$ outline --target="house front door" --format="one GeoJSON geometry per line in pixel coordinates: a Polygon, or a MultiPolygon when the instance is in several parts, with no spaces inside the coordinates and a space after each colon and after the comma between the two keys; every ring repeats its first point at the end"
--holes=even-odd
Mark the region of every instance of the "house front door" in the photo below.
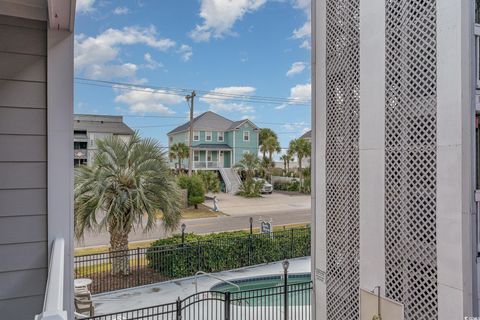
{"type": "Polygon", "coordinates": [[[218,156],[218,166],[219,168],[223,168],[224,164],[224,153],[223,151],[219,151],[218,156]]]}

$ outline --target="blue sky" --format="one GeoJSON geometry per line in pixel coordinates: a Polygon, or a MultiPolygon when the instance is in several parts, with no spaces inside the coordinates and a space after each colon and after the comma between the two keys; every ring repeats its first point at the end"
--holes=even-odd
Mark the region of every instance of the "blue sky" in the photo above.
{"type": "MultiPolygon", "coordinates": [[[[247,95],[277,97],[304,100],[310,100],[310,0],[87,0],[77,0],[75,51],[75,72],[77,77],[157,87],[171,87],[247,95]]],[[[156,138],[166,145],[167,140],[166,133],[186,120],[187,106],[183,97],[171,94],[167,91],[154,91],[149,89],[131,90],[134,86],[99,86],[80,84],[78,80],[75,85],[75,113],[117,114],[125,115],[125,122],[143,135],[156,138]]],[[[270,104],[212,99],[200,94],[196,100],[196,113],[211,110],[233,120],[249,118],[260,127],[270,127],[279,134],[282,146],[287,146],[291,139],[299,136],[310,127],[310,106],[277,103],[270,104]]]]}

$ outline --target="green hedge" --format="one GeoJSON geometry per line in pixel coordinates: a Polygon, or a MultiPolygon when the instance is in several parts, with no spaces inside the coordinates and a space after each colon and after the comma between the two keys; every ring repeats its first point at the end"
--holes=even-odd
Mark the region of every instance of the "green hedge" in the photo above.
{"type": "Polygon", "coordinates": [[[199,270],[206,272],[216,272],[248,266],[310,255],[310,228],[300,228],[274,232],[272,236],[264,234],[255,234],[251,236],[246,232],[241,231],[204,235],[185,234],[185,244],[181,245],[181,235],[176,235],[171,238],[156,240],[148,250],[147,257],[149,267],[169,278],[180,278],[194,275],[199,270]]]}

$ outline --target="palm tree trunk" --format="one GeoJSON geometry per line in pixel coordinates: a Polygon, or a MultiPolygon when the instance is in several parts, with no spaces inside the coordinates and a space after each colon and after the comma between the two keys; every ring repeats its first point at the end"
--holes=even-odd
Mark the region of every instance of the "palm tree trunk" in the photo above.
{"type": "Polygon", "coordinates": [[[181,166],[182,160],[179,156],[178,169],[178,173],[182,172],[181,171],[181,166]]]}
{"type": "Polygon", "coordinates": [[[303,186],[303,178],[302,163],[302,159],[304,158],[298,157],[298,162],[299,162],[298,166],[299,170],[300,184],[300,186],[303,186]]]}
{"type": "Polygon", "coordinates": [[[130,275],[130,268],[128,250],[128,233],[123,233],[112,231],[110,231],[110,245],[111,249],[110,256],[112,266],[111,271],[112,275],[130,275]]]}

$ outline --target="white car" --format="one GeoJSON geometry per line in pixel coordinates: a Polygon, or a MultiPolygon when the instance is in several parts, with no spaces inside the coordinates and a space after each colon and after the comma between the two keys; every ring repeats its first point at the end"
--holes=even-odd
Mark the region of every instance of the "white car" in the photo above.
{"type": "Polygon", "coordinates": [[[263,187],[262,185],[261,193],[265,193],[272,194],[273,192],[273,185],[272,185],[265,180],[266,179],[260,178],[254,178],[252,179],[256,182],[260,181],[263,182],[263,187]]]}

